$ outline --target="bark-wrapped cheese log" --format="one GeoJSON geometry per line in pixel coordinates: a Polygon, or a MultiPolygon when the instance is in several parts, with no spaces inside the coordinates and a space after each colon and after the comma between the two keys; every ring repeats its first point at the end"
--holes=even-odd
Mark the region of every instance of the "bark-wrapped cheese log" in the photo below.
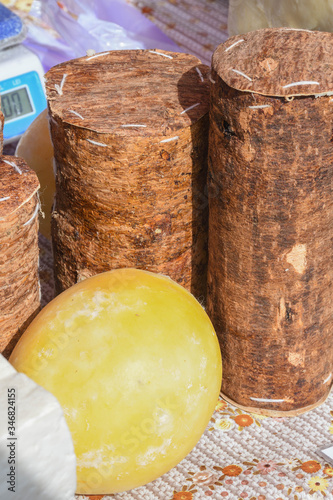
{"type": "MultiPolygon", "coordinates": [[[[3,134],[4,120],[4,116],[2,112],[0,110],[0,154],[4,153],[3,152],[3,134]]],[[[0,101],[1,103],[1,98],[0,101]]]]}
{"type": "Polygon", "coordinates": [[[9,156],[5,156],[0,159],[0,351],[7,359],[20,336],[39,310],[40,304],[40,291],[38,273],[38,215],[39,205],[38,194],[39,182],[37,176],[26,164],[23,159],[9,156]]]}
{"type": "Polygon", "coordinates": [[[333,48],[333,34],[284,29],[266,29],[231,38],[216,50],[213,57],[209,155],[209,250],[207,308],[219,336],[223,355],[223,394],[234,403],[251,411],[271,415],[297,414],[319,405],[329,395],[333,371],[333,254],[332,250],[333,230],[333,149],[332,134],[333,112],[333,81],[331,67],[331,56],[333,48]]]}
{"type": "Polygon", "coordinates": [[[52,140],[54,145],[56,173],[56,198],[52,221],[52,232],[55,263],[56,292],[60,292],[85,277],[114,268],[133,267],[166,274],[189,289],[197,297],[204,298],[206,286],[207,246],[207,200],[206,191],[209,89],[208,68],[192,55],[149,50],[105,52],[67,62],[52,68],[46,76],[52,140]]]}

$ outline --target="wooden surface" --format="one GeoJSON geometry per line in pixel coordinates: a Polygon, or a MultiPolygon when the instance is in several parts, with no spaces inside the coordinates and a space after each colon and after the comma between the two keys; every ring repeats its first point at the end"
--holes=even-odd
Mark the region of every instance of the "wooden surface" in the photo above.
{"type": "Polygon", "coordinates": [[[165,274],[189,289],[202,301],[205,297],[206,285],[208,204],[206,189],[209,91],[208,68],[193,56],[141,50],[116,52],[92,58],[82,58],[51,69],[47,76],[47,92],[51,117],[51,132],[54,145],[57,171],[56,182],[56,203],[52,218],[52,228],[55,263],[56,290],[61,291],[83,278],[109,269],[124,267],[135,267],[165,274]],[[63,75],[67,75],[60,93],[55,89],[60,88],[63,75]]]}
{"type": "Polygon", "coordinates": [[[1,305],[0,320],[0,352],[8,358],[15,344],[24,330],[39,310],[40,302],[38,272],[38,210],[39,202],[36,194],[39,187],[39,183],[36,175],[25,163],[22,159],[10,156],[1,157],[0,164],[1,177],[0,190],[0,301],[1,305]]]}
{"type": "MultiPolygon", "coordinates": [[[[278,97],[267,97],[231,88],[213,71],[211,120],[209,158],[209,257],[207,310],[220,338],[223,360],[223,394],[244,408],[259,409],[263,412],[289,412],[315,405],[328,395],[332,382],[333,347],[333,303],[332,299],[333,265],[332,243],[333,231],[333,200],[332,196],[333,166],[332,131],[333,109],[330,97],[296,97],[291,101],[278,97]]],[[[277,47],[271,44],[270,51],[282,66],[286,51],[281,49],[279,32],[272,31],[272,38],[277,34],[277,47]]],[[[290,46],[302,42],[297,32],[289,31],[290,46]]],[[[220,70],[217,58],[231,42],[220,48],[214,56],[215,69],[220,70]]],[[[318,72],[318,78],[328,78],[325,65],[318,72]]],[[[234,66],[240,67],[235,47],[234,66]]],[[[308,54],[307,46],[302,44],[303,54],[308,54]]],[[[257,60],[257,54],[253,51],[252,60],[257,60]]]]}

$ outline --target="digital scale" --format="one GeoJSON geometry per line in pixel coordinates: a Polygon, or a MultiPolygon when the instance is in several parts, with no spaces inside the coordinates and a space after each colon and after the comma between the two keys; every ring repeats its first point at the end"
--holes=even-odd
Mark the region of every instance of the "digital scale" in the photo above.
{"type": "Polygon", "coordinates": [[[41,63],[37,55],[21,44],[26,32],[24,25],[19,17],[1,4],[0,5],[0,73],[1,77],[0,84],[1,109],[5,120],[3,134],[4,140],[4,144],[17,140],[25,131],[32,122],[46,107],[46,100],[44,86],[44,71],[41,63]]]}

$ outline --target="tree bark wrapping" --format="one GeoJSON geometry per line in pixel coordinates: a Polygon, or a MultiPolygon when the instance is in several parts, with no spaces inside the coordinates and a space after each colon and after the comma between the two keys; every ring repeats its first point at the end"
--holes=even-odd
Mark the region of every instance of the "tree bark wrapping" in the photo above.
{"type": "Polygon", "coordinates": [[[186,287],[198,298],[204,301],[206,293],[208,202],[206,189],[209,91],[208,68],[192,55],[139,50],[135,51],[116,51],[90,58],[81,58],[52,68],[46,77],[52,139],[54,144],[56,171],[56,198],[52,219],[56,290],[60,292],[81,279],[106,270],[124,267],[135,267],[165,274],[186,287]]]}
{"type": "MultiPolygon", "coordinates": [[[[333,267],[332,243],[333,239],[333,156],[332,137],[333,103],[330,95],[318,97],[311,95],[281,97],[267,94],[278,84],[270,82],[259,87],[256,78],[261,79],[257,61],[270,58],[271,78],[281,78],[281,73],[273,71],[281,64],[288,66],[290,75],[285,81],[314,81],[314,67],[302,68],[309,73],[303,76],[293,72],[293,51],[274,50],[276,38],[286,37],[286,47],[296,47],[308,39],[310,47],[303,46],[304,54],[310,53],[311,43],[319,43],[320,36],[291,31],[280,34],[282,30],[263,30],[230,39],[216,50],[213,59],[209,151],[209,253],[207,309],[219,337],[223,359],[223,394],[240,407],[268,415],[299,414],[322,403],[329,393],[332,383],[333,349],[333,303],[332,299],[333,267]],[[241,75],[227,84],[220,75],[227,71],[223,54],[232,45],[226,56],[234,49],[234,61],[229,65],[243,70],[244,56],[253,46],[260,47],[252,55],[252,62],[246,60],[246,73],[252,80],[254,91],[250,92],[252,84],[241,75]],[[262,38],[264,32],[266,45],[255,43],[257,37],[262,38]]],[[[325,70],[317,59],[317,80],[325,70]]],[[[327,46],[327,34],[323,34],[323,48],[327,46]]],[[[333,34],[329,38],[333,49],[333,34]]]]}
{"type": "Polygon", "coordinates": [[[23,159],[9,156],[4,156],[0,161],[1,178],[0,185],[0,328],[0,352],[8,359],[15,345],[28,325],[39,311],[40,307],[40,289],[38,271],[39,252],[38,247],[38,218],[39,202],[37,193],[39,186],[37,175],[26,165],[23,159]]]}

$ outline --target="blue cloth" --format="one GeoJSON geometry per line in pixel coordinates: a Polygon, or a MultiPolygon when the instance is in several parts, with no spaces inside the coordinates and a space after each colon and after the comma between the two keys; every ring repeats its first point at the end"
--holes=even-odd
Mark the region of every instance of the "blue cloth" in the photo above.
{"type": "Polygon", "coordinates": [[[14,13],[9,9],[0,3],[0,49],[2,49],[16,44],[21,42],[25,38],[26,30],[24,24],[18,15],[14,13]]]}

